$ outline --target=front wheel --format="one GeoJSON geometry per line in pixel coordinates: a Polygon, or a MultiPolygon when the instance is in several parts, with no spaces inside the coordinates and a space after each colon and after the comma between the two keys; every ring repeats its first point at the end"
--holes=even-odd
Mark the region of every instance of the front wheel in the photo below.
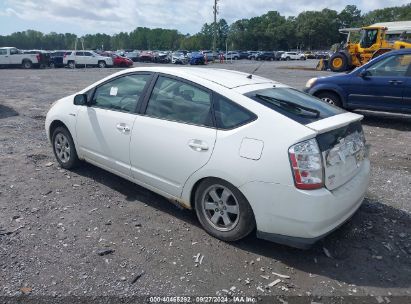
{"type": "Polygon", "coordinates": [[[332,92],[322,92],[316,95],[316,96],[322,100],[330,104],[338,107],[342,107],[342,104],[340,99],[338,95],[332,92]]]}
{"type": "Polygon", "coordinates": [[[329,66],[333,72],[343,72],[347,70],[348,70],[348,59],[346,55],[342,53],[337,53],[331,56],[329,66]]]}
{"type": "Polygon", "coordinates": [[[52,137],[53,151],[56,158],[60,166],[65,169],[70,169],[76,167],[79,163],[79,161],[75,147],[74,142],[70,133],[65,127],[57,127],[53,132],[52,137]]]}
{"type": "Polygon", "coordinates": [[[195,194],[195,207],[197,216],[204,229],[211,235],[223,241],[235,241],[244,238],[253,231],[256,225],[253,212],[247,200],[241,192],[234,186],[223,180],[215,178],[211,178],[203,181],[199,186],[195,194]]]}

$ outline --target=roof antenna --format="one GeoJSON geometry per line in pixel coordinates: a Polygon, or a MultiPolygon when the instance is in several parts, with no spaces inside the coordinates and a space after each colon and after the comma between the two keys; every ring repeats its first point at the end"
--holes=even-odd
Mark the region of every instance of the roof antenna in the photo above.
{"type": "Polygon", "coordinates": [[[247,77],[248,79],[252,79],[253,74],[258,71],[259,68],[263,65],[264,61],[263,59],[262,62],[250,73],[247,77]]]}

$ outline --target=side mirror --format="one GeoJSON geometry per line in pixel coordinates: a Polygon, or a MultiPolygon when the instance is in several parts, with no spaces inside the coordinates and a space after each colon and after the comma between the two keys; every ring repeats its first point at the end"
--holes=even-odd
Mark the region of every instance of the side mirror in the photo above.
{"type": "Polygon", "coordinates": [[[371,76],[371,74],[368,70],[364,69],[360,71],[358,75],[359,77],[364,78],[368,78],[366,77],[371,76]]]}
{"type": "Polygon", "coordinates": [[[74,101],[74,105],[87,105],[87,94],[77,94],[76,96],[75,94],[74,101]]]}

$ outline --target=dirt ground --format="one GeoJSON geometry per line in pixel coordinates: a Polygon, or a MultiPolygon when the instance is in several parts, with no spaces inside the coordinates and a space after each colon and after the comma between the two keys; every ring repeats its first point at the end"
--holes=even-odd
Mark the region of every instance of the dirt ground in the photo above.
{"type": "MultiPolygon", "coordinates": [[[[225,243],[211,237],[202,230],[193,212],[181,209],[160,196],[91,165],[85,164],[72,172],[58,168],[44,129],[44,117],[53,101],[77,91],[113,72],[117,69],[58,69],[38,70],[2,69],[0,73],[0,296],[17,296],[23,294],[60,297],[69,295],[116,296],[151,295],[254,295],[312,296],[318,303],[327,296],[369,296],[373,303],[395,303],[395,296],[406,296],[403,303],[411,303],[411,116],[367,113],[363,122],[367,140],[371,147],[372,179],[364,204],[350,221],[309,250],[299,250],[256,239],[254,235],[235,243],[225,243]],[[198,253],[202,258],[202,263],[194,263],[198,253]],[[271,287],[267,286],[277,279],[282,281],[271,287]]],[[[310,77],[329,74],[309,69],[316,64],[312,61],[298,63],[266,63],[255,73],[301,88],[310,77]],[[304,69],[287,69],[286,64],[304,67],[304,69]]],[[[232,69],[251,72],[257,65],[246,61],[223,66],[232,69]]]]}

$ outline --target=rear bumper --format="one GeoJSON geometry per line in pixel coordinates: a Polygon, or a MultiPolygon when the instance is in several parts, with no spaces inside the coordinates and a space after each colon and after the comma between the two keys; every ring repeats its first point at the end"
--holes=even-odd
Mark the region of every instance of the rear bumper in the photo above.
{"type": "Polygon", "coordinates": [[[292,185],[286,185],[258,182],[250,182],[239,188],[249,201],[254,213],[257,225],[258,237],[299,248],[306,248],[344,224],[358,209],[361,205],[368,187],[370,168],[369,160],[365,159],[361,165],[361,169],[358,174],[345,184],[334,190],[330,191],[325,188],[314,190],[298,190],[292,185]]]}

